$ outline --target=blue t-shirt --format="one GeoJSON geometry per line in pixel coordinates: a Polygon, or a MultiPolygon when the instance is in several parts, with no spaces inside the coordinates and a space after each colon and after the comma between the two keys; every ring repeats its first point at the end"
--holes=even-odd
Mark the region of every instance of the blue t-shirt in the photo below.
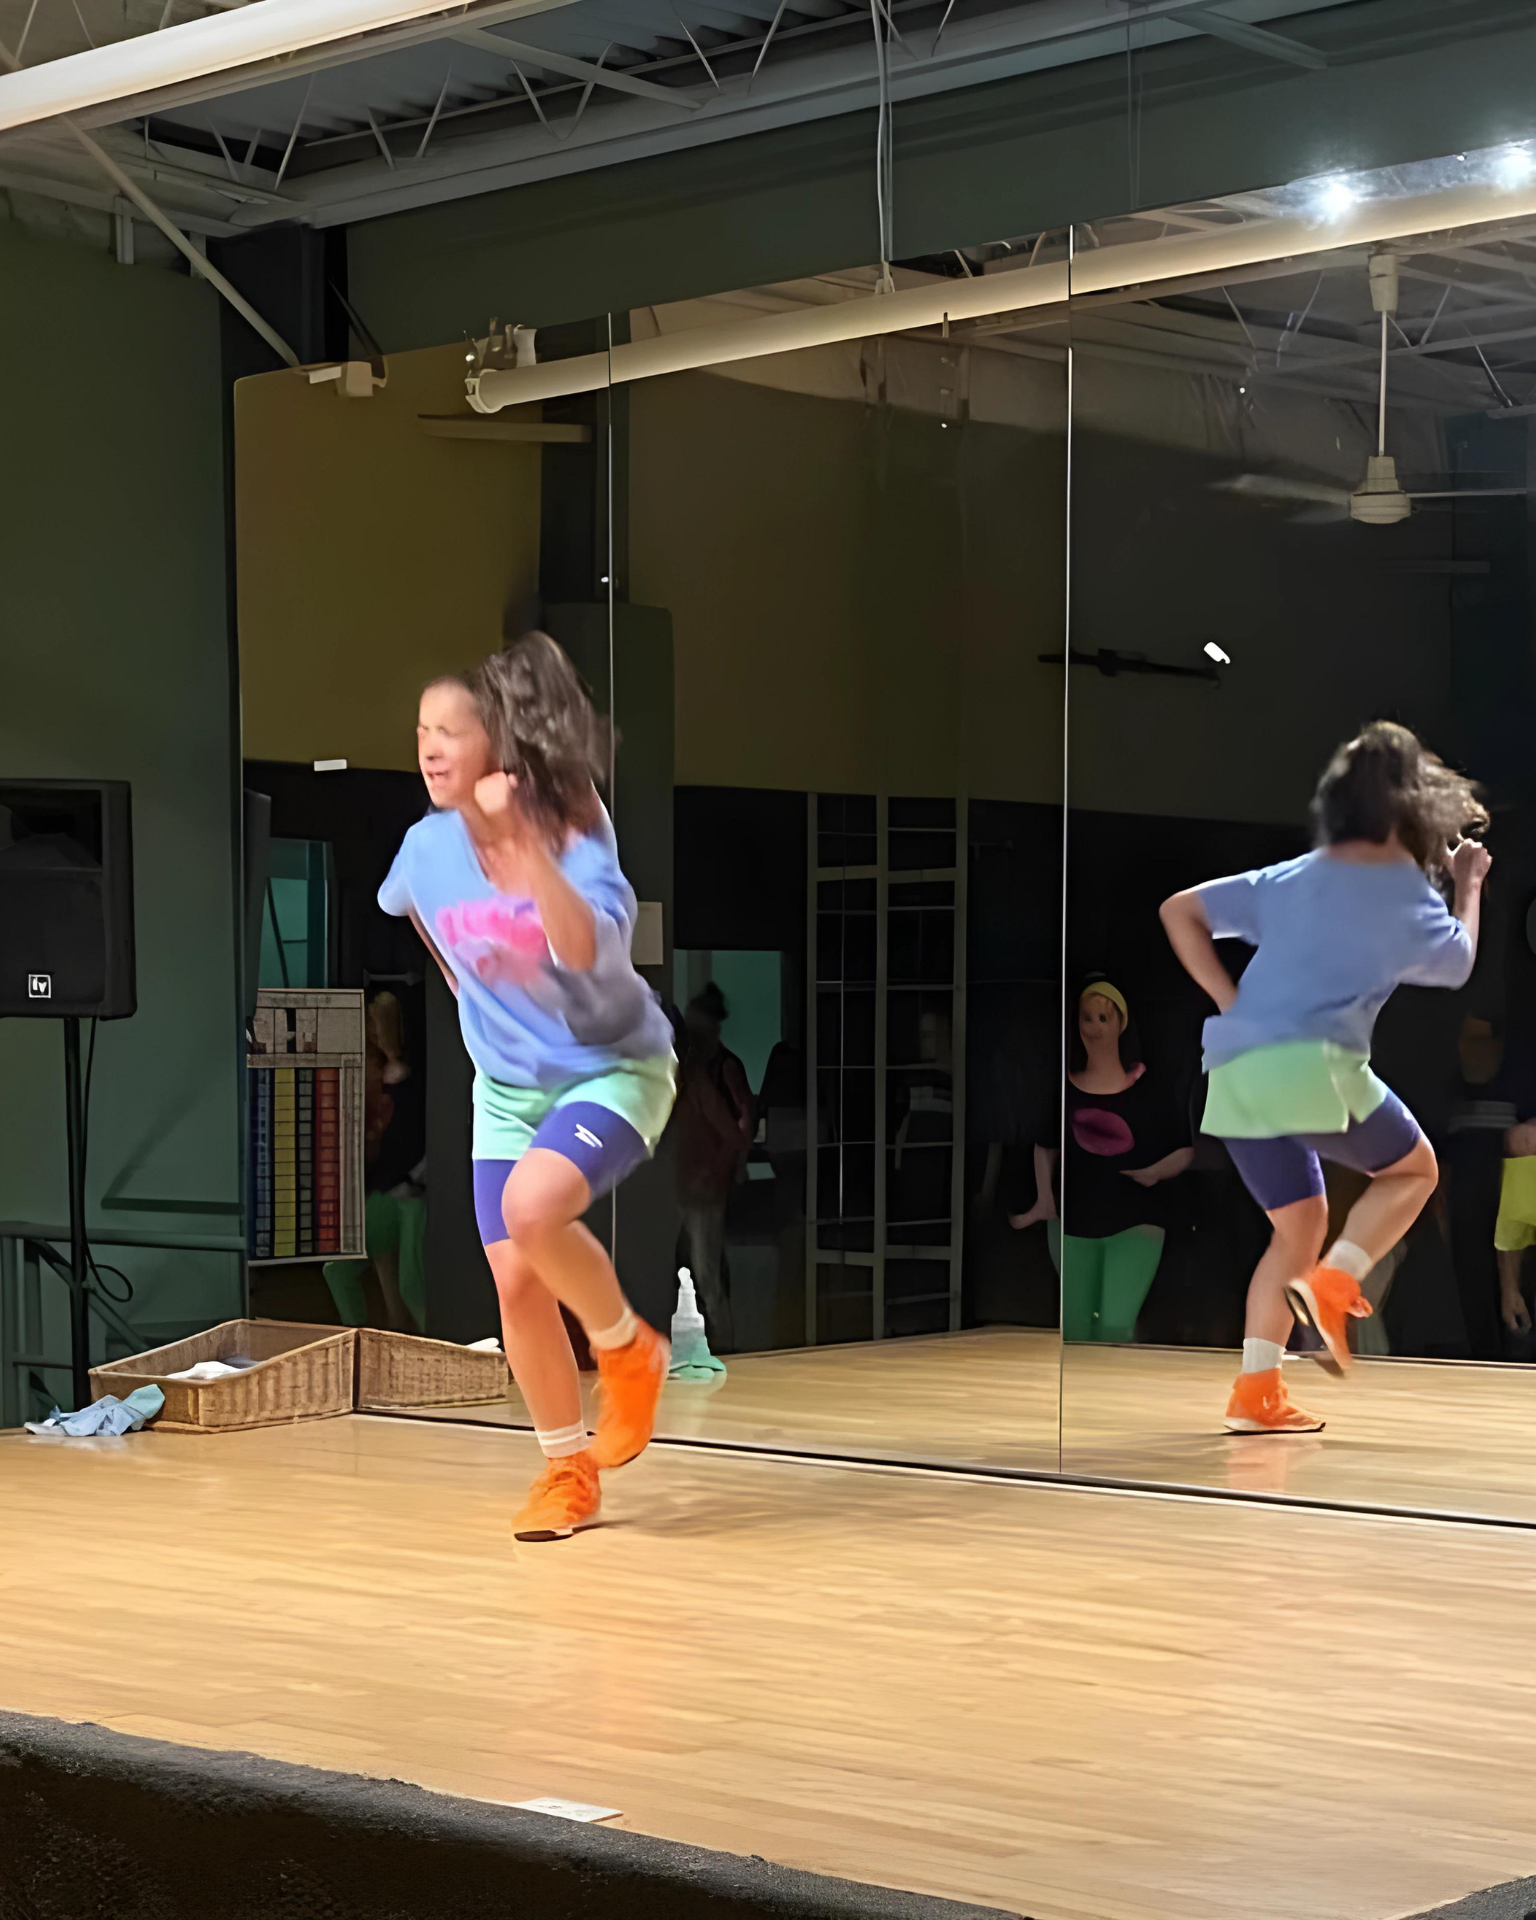
{"type": "Polygon", "coordinates": [[[1368,1055],[1376,1016],[1398,984],[1456,988],[1466,983],[1475,955],[1469,935],[1416,865],[1406,861],[1376,864],[1341,860],[1319,850],[1288,862],[1207,883],[1197,889],[1214,937],[1240,939],[1258,948],[1242,977],[1234,1006],[1204,1023],[1205,1066],[1208,1071],[1254,1048],[1300,1040],[1328,1041],[1368,1055]]]}
{"type": "Polygon", "coordinates": [[[478,1071],[503,1085],[550,1090],[609,1071],[622,1062],[670,1055],[673,1031],[663,1009],[630,960],[637,897],[619,868],[614,830],[602,808],[594,830],[570,841],[558,861],[563,876],[595,912],[596,960],[586,972],[566,969],[551,950],[533,900],[500,894],[486,877],[461,816],[453,811],[432,812],[410,828],[377,897],[382,910],[399,918],[414,912],[455,978],[463,1040],[478,1071]]]}

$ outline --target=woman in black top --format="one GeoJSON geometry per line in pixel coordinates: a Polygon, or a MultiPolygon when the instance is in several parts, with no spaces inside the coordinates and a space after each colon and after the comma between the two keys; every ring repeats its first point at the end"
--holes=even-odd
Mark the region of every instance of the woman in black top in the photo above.
{"type": "Polygon", "coordinates": [[[1052,1255],[1062,1279],[1062,1328],[1065,1341],[1127,1342],[1134,1338],[1137,1317],[1156,1274],[1165,1238],[1162,1184],[1186,1170],[1193,1156],[1186,1129],[1137,1058],[1127,1062],[1121,1048],[1130,1020],[1126,1000],[1109,981],[1094,978],[1082,990],[1065,1094],[1066,1147],[1062,1181],[1062,1216],[1059,1220],[1051,1185],[1057,1150],[1036,1147],[1037,1196],[1033,1209],[1012,1219],[1016,1228],[1048,1220],[1052,1255]]]}

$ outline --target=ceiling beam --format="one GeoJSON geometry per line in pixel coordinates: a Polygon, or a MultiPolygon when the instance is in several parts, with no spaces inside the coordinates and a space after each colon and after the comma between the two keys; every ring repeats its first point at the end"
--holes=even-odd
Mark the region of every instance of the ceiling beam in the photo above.
{"type": "MultiPolygon", "coordinates": [[[[169,240],[188,261],[194,274],[208,281],[288,366],[298,367],[298,357],[284,339],[216,268],[208,262],[204,253],[137,183],[129,178],[99,143],[66,116],[62,123],[71,138],[126,199],[169,240]]],[[[27,72],[7,47],[0,43],[0,76],[16,78],[27,72]]]]}
{"type": "Polygon", "coordinates": [[[455,43],[506,59],[509,64],[519,63],[686,111],[697,111],[704,104],[678,89],[627,75],[622,69],[613,69],[479,29],[455,30],[450,37],[455,43]]]}
{"type": "MultiPolygon", "coordinates": [[[[488,27],[502,21],[557,11],[579,0],[484,0],[460,19],[422,21],[340,45],[315,49],[277,61],[266,61],[175,87],[130,96],[77,115],[79,124],[92,127],[224,97],[409,46],[439,40],[456,29],[488,27]]],[[[1000,36],[987,27],[981,30],[992,41],[1004,37],[1015,56],[1038,49],[1042,66],[1123,50],[1126,26],[1136,24],[1149,47],[1160,39],[1207,33],[1205,22],[1190,27],[1172,16],[1191,9],[1191,0],[1122,0],[1108,16],[1083,0],[1036,0],[1040,24],[1032,30],[1000,36]]],[[[944,43],[944,58],[903,65],[892,72],[893,83],[925,69],[936,74],[953,68],[950,51],[958,33],[952,28],[944,43]]],[[[795,38],[822,26],[841,26],[852,12],[820,1],[805,10],[822,17],[795,31],[795,38]]],[[[1293,17],[1300,12],[1331,10],[1339,0],[1278,0],[1273,12],[1293,17]]],[[[908,9],[895,0],[891,12],[904,13],[908,9]]],[[[705,118],[712,126],[719,117],[713,112],[705,118]]],[[[792,37],[781,27],[779,41],[792,37]]]]}
{"type": "MultiPolygon", "coordinates": [[[[62,178],[56,173],[34,173],[22,162],[0,166],[0,189],[17,191],[107,214],[116,213],[124,197],[107,187],[93,187],[71,178],[62,178]]],[[[177,222],[184,230],[213,237],[239,237],[244,230],[225,221],[179,207],[175,210],[177,222]]]]}
{"type": "MultiPolygon", "coordinates": [[[[1389,362],[1395,363],[1436,355],[1528,340],[1536,337],[1536,325],[1484,333],[1442,337],[1422,344],[1402,345],[1389,349],[1389,362]]],[[[1331,369],[1348,365],[1374,362],[1379,358],[1380,346],[1369,346],[1338,353],[1314,354],[1310,363],[1314,369],[1331,369]]]]}
{"type": "MultiPolygon", "coordinates": [[[[322,227],[608,164],[640,154],[668,151],[852,111],[875,103],[876,85],[865,42],[822,53],[813,44],[828,27],[843,28],[843,17],[781,28],[774,44],[789,43],[805,58],[771,62],[751,92],[740,87],[709,98],[709,111],[657,122],[639,102],[611,102],[555,148],[537,126],[505,128],[456,141],[407,173],[389,174],[375,158],[325,170],[309,169],[293,184],[303,217],[322,227]]],[[[898,101],[1108,54],[1123,58],[1126,8],[1107,19],[1092,0],[1036,0],[1034,4],[951,26],[938,55],[892,62],[891,94],[898,101]]],[[[1183,41],[1204,32],[1170,17],[1190,0],[1149,0],[1134,12],[1148,45],[1183,41]]],[[[1337,0],[1263,0],[1290,17],[1335,5],[1337,0]]],[[[889,0],[891,11],[903,26],[911,13],[934,10],[937,0],[889,0]]],[[[730,46],[709,49],[715,59],[737,50],[730,46]]],[[[648,62],[644,72],[654,75],[660,63],[648,62]]]]}
{"type": "Polygon", "coordinates": [[[1171,17],[1192,29],[1266,56],[1304,68],[1318,71],[1326,69],[1329,63],[1324,54],[1304,44],[1245,22],[1234,20],[1211,5],[1196,4],[1174,12],[1171,17]]]}
{"type": "MultiPolygon", "coordinates": [[[[229,180],[226,173],[208,171],[201,165],[182,164],[183,156],[177,149],[157,143],[151,150],[115,136],[109,130],[99,144],[122,169],[176,197],[190,193],[225,208],[247,204],[280,207],[284,196],[229,180]]],[[[11,147],[4,155],[6,165],[47,169],[62,167],[68,174],[78,162],[78,149],[67,123],[51,123],[29,142],[11,147]]],[[[205,162],[206,156],[199,153],[184,156],[195,163],[205,162]]],[[[180,212],[188,211],[183,201],[180,212]]]]}

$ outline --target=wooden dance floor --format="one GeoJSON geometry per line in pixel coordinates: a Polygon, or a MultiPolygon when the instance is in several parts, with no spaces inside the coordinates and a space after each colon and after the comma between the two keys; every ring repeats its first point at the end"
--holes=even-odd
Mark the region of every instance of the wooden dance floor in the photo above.
{"type": "Polygon", "coordinates": [[[1536,1869],[1528,1798],[1536,1759],[1536,1669],[1529,1652],[1536,1532],[1082,1490],[663,1446],[614,1479],[604,1525],[563,1545],[514,1549],[507,1517],[536,1459],[529,1438],[497,1429],[363,1416],[222,1437],[147,1434],[97,1443],[0,1436],[0,1706],[189,1743],[392,1777],[494,1801],[558,1794],[618,1807],[629,1828],[832,1873],[969,1899],[1049,1920],[1385,1920],[1536,1869]]]}
{"type": "Polygon", "coordinates": [[[1347,1381],[1334,1380],[1306,1358],[1288,1361],[1285,1375],[1293,1398],[1328,1422],[1318,1435],[1237,1437],[1224,1434],[1219,1424],[1238,1359],[1234,1353],[1102,1347],[1068,1348],[1062,1384],[1063,1464],[1067,1471],[1083,1475],[1171,1482],[1348,1503],[1505,1517],[1536,1526],[1536,1367],[1370,1360],[1358,1363],[1347,1381]]]}
{"type": "MultiPolygon", "coordinates": [[[[1056,1469],[1059,1407],[1058,1340],[1053,1331],[996,1329],[954,1335],[729,1357],[727,1376],[710,1382],[668,1382],[657,1427],[664,1437],[898,1460],[979,1461],[1022,1469],[1056,1469]]],[[[530,1426],[528,1411],[514,1389],[505,1404],[418,1410],[426,1417],[530,1426]]]]}
{"type": "MultiPolygon", "coordinates": [[[[1098,1478],[1179,1483],[1366,1505],[1494,1515],[1536,1523],[1536,1368],[1363,1361],[1347,1382],[1335,1381],[1305,1358],[1287,1363],[1292,1395],[1329,1422],[1317,1436],[1236,1438],[1220,1425],[1237,1359],[1231,1352],[1073,1346],[1059,1372],[1056,1335],[1020,1329],[988,1329],[949,1336],[733,1357],[720,1387],[672,1382],[664,1398],[660,1431],[676,1437],[813,1452],[1055,1470],[1058,1460],[1069,1473],[1098,1478]]],[[[509,1405],[435,1411],[438,1417],[528,1425],[526,1410],[514,1394],[509,1405]]]]}

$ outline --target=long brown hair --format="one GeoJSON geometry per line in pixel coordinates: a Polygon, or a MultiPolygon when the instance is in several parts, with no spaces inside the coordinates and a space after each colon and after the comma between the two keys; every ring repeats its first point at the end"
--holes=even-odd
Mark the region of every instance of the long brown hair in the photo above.
{"type": "Polygon", "coordinates": [[[588,689],[564,650],[547,634],[533,630],[486,659],[473,675],[472,689],[499,767],[516,778],[522,802],[532,817],[551,833],[592,826],[597,814],[596,786],[606,779],[611,740],[609,725],[596,714],[588,689]]]}
{"type": "Polygon", "coordinates": [[[1319,845],[1330,845],[1354,839],[1383,844],[1395,833],[1423,871],[1430,875],[1444,870],[1448,846],[1459,838],[1486,830],[1490,817],[1470,779],[1448,767],[1407,728],[1393,722],[1376,721],[1339,747],[1318,785],[1311,809],[1319,845]]]}

